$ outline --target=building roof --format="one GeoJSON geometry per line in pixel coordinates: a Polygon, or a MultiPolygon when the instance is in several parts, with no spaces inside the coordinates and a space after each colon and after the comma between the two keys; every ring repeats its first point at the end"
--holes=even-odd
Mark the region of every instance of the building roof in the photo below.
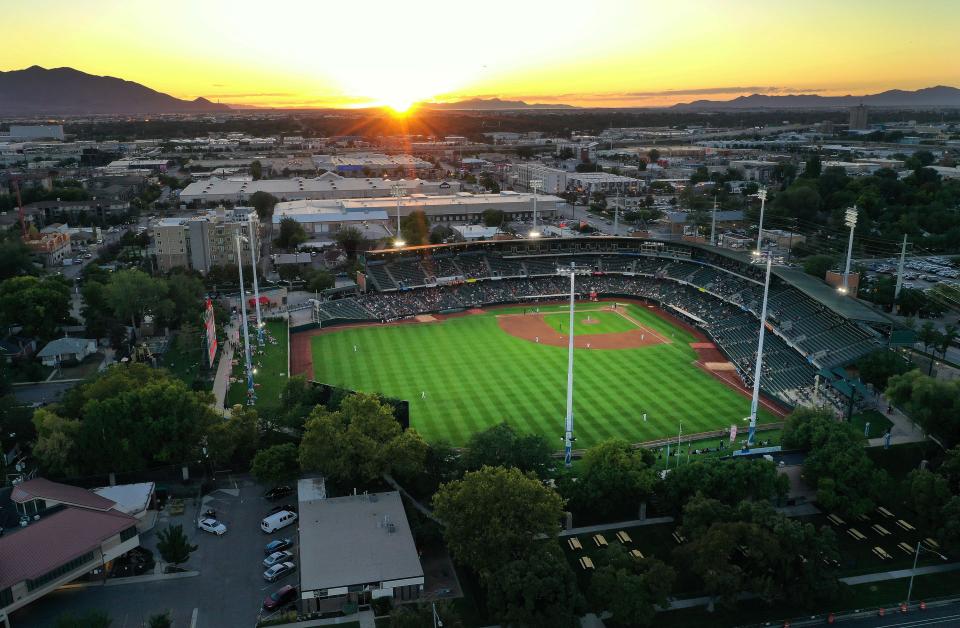
{"type": "Polygon", "coordinates": [[[422,577],[423,571],[399,493],[389,492],[324,499],[301,500],[299,504],[300,550],[300,578],[302,591],[336,588],[350,585],[422,577]]]}
{"type": "Polygon", "coordinates": [[[893,320],[855,298],[839,294],[836,289],[821,280],[806,273],[802,269],[787,267],[775,267],[773,273],[814,299],[822,303],[835,312],[849,319],[891,325],[895,325],[893,320]]]}
{"type": "Polygon", "coordinates": [[[79,353],[85,351],[89,343],[95,343],[95,340],[83,338],[66,337],[56,339],[50,342],[37,353],[37,357],[50,357],[64,354],[79,353]]]}
{"type": "Polygon", "coordinates": [[[104,511],[111,509],[115,506],[115,502],[85,489],[75,486],[58,483],[42,478],[35,478],[15,485],[11,494],[11,500],[18,503],[22,503],[36,499],[45,499],[75,506],[104,511]]]}
{"type": "Polygon", "coordinates": [[[184,188],[180,194],[181,199],[208,196],[248,196],[260,191],[279,197],[290,194],[320,194],[338,192],[381,192],[384,196],[389,195],[395,185],[403,186],[408,193],[430,188],[443,186],[459,189],[459,184],[440,181],[430,181],[419,179],[402,179],[396,180],[377,178],[343,177],[329,172],[314,178],[266,179],[254,181],[227,180],[216,178],[193,182],[184,188]]]}
{"type": "Polygon", "coordinates": [[[154,482],[147,482],[103,487],[93,489],[93,493],[115,503],[115,509],[126,514],[135,514],[146,510],[155,488],[154,482]]]}
{"type": "Polygon", "coordinates": [[[0,591],[21,581],[37,578],[74,559],[98,548],[103,541],[136,524],[136,520],[128,515],[115,511],[103,511],[67,507],[0,538],[0,591]]]}

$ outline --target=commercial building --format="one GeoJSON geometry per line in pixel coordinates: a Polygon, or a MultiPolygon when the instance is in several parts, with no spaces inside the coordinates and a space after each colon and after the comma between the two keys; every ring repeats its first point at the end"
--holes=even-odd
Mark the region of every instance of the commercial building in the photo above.
{"type": "Polygon", "coordinates": [[[739,170],[743,172],[745,180],[750,181],[766,182],[770,180],[775,170],[779,164],[773,161],[755,160],[743,159],[745,160],[731,160],[728,167],[733,170],[739,170]]]}
{"type": "Polygon", "coordinates": [[[313,162],[316,168],[349,176],[393,175],[398,177],[403,176],[411,176],[419,172],[427,172],[432,170],[436,167],[431,163],[408,154],[389,155],[377,153],[348,153],[340,155],[313,155],[313,162]]]}
{"type": "Polygon", "coordinates": [[[485,210],[498,210],[504,212],[508,221],[524,221],[532,219],[534,200],[536,195],[538,218],[554,218],[564,203],[563,199],[551,195],[508,192],[496,194],[473,194],[461,192],[453,195],[415,195],[401,198],[399,204],[396,197],[316,201],[297,201],[277,204],[274,209],[273,222],[277,226],[283,218],[291,218],[300,222],[308,233],[332,233],[342,227],[357,223],[378,222],[394,229],[397,213],[404,217],[415,211],[423,211],[431,222],[468,224],[480,221],[485,210]]]}
{"type": "Polygon", "coordinates": [[[330,171],[314,178],[305,178],[250,180],[212,178],[191,183],[180,192],[180,199],[182,203],[203,202],[221,202],[246,203],[253,193],[266,192],[282,201],[377,197],[389,195],[395,186],[400,185],[407,194],[450,194],[460,191],[460,182],[428,181],[417,178],[395,180],[380,178],[343,177],[330,171]]]}
{"type": "Polygon", "coordinates": [[[603,172],[582,173],[572,172],[535,163],[520,163],[515,166],[515,184],[527,190],[532,190],[531,181],[541,181],[539,191],[551,194],[558,194],[570,190],[591,194],[595,192],[612,193],[635,194],[645,188],[644,182],[635,178],[603,172]]]}
{"type": "Polygon", "coordinates": [[[862,104],[850,108],[849,115],[849,130],[864,130],[868,128],[867,123],[868,118],[867,107],[862,104]]]}
{"type": "Polygon", "coordinates": [[[43,213],[45,223],[56,221],[69,222],[93,222],[101,224],[124,217],[131,211],[129,200],[99,200],[95,199],[81,201],[39,201],[25,205],[25,210],[34,210],[43,213]]]}
{"type": "MultiPolygon", "coordinates": [[[[233,265],[237,264],[236,251],[236,233],[247,237],[251,230],[258,234],[259,222],[255,209],[248,207],[238,207],[229,211],[221,207],[198,216],[183,218],[166,218],[156,221],[151,227],[151,236],[153,240],[153,251],[160,271],[166,272],[176,267],[190,268],[205,274],[214,266],[233,265]]],[[[249,264],[250,243],[241,240],[242,255],[249,264]]]]}
{"type": "Polygon", "coordinates": [[[346,603],[368,604],[373,599],[391,597],[398,601],[414,600],[420,597],[424,583],[424,574],[399,493],[395,491],[333,498],[325,498],[325,493],[316,491],[311,480],[301,480],[298,485],[299,517],[299,555],[301,611],[305,613],[337,609],[346,603]]]}
{"type": "Polygon", "coordinates": [[[62,125],[11,125],[8,134],[0,133],[0,140],[17,141],[44,140],[64,140],[64,134],[62,125]]]}
{"type": "Polygon", "coordinates": [[[60,265],[66,259],[70,257],[72,250],[70,236],[63,231],[56,231],[51,233],[41,233],[36,236],[26,239],[25,243],[34,255],[40,259],[44,266],[49,267],[60,265]]]}
{"type": "Polygon", "coordinates": [[[16,484],[9,497],[19,518],[20,527],[8,530],[0,539],[0,626],[10,627],[9,614],[66,584],[94,571],[104,575],[110,570],[112,561],[140,544],[135,518],[117,510],[115,502],[80,488],[37,478],[16,484]]]}

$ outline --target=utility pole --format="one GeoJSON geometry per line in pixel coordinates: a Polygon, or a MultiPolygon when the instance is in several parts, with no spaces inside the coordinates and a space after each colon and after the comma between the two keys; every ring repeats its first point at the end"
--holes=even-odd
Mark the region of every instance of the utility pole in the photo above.
{"type": "Polygon", "coordinates": [[[253,283],[255,303],[257,327],[257,335],[258,343],[261,347],[265,344],[264,337],[264,325],[261,314],[261,309],[258,285],[257,265],[258,263],[257,249],[256,230],[253,224],[253,215],[251,212],[248,217],[249,242],[251,253],[253,283]]]}
{"type": "Polygon", "coordinates": [[[761,312],[757,353],[755,363],[753,387],[749,420],[748,446],[752,445],[755,437],[760,391],[760,385],[762,370],[763,349],[765,332],[765,322],[767,309],[772,263],[772,255],[768,254],[766,258],[766,273],[761,312]]]}
{"type": "Polygon", "coordinates": [[[858,211],[855,204],[854,207],[845,211],[845,224],[850,228],[847,257],[843,279],[843,284],[841,292],[845,294],[849,293],[849,280],[854,234],[858,216],[858,211]]]}
{"type": "Polygon", "coordinates": [[[893,313],[896,314],[898,309],[897,302],[902,286],[906,252],[907,246],[907,235],[904,234],[900,258],[898,266],[897,277],[895,289],[893,308],[893,313]]]}
{"type": "Polygon", "coordinates": [[[761,249],[763,225],[763,221],[765,208],[765,201],[767,197],[767,192],[766,188],[761,188],[757,194],[761,201],[761,208],[759,222],[757,245],[756,251],[756,255],[760,255],[761,249]]]}
{"type": "Polygon", "coordinates": [[[715,192],[714,200],[712,216],[711,233],[710,238],[710,246],[716,246],[716,240],[715,236],[716,228],[717,197],[717,195],[715,192]]]}
{"type": "Polygon", "coordinates": [[[617,200],[615,207],[614,236],[619,235],[619,214],[621,198],[621,192],[618,191],[617,200]]]}
{"type": "Polygon", "coordinates": [[[235,233],[238,268],[240,284],[241,325],[243,332],[244,344],[245,364],[247,379],[247,405],[254,405],[255,401],[254,372],[251,362],[251,356],[249,340],[246,299],[242,270],[241,237],[239,227],[235,233]]]}

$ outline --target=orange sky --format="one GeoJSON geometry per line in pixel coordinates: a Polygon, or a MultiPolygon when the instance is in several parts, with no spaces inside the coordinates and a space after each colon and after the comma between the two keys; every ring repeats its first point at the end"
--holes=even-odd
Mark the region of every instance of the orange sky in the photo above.
{"type": "Polygon", "coordinates": [[[647,4],[636,0],[548,1],[486,0],[482,3],[456,3],[445,0],[345,2],[209,0],[170,0],[161,3],[138,0],[33,0],[4,4],[5,38],[0,70],[62,66],[129,79],[182,98],[205,97],[225,103],[284,107],[392,105],[400,107],[419,100],[454,100],[478,96],[595,106],[660,106],[702,98],[727,99],[746,93],[864,94],[892,88],[913,89],[940,84],[960,86],[960,2],[950,0],[870,1],[679,0],[647,4]]]}

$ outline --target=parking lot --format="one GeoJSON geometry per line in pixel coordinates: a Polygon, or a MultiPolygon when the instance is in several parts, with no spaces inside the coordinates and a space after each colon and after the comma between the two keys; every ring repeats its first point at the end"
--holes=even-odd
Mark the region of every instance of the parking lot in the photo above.
{"type": "MultiPolygon", "coordinates": [[[[255,625],[263,599],[270,593],[286,584],[297,584],[298,576],[296,571],[271,584],[263,580],[263,547],[271,538],[290,537],[296,542],[296,526],[290,526],[272,535],[262,533],[259,527],[260,521],[273,505],[262,497],[264,489],[250,482],[237,482],[233,487],[215,491],[200,504],[195,500],[186,500],[184,515],[170,517],[163,512],[155,528],[141,537],[142,544],[153,551],[159,562],[159,554],[156,550],[156,533],[169,525],[182,524],[192,543],[199,546],[183,568],[200,573],[196,576],[123,584],[72,586],[60,590],[17,612],[10,620],[15,628],[52,626],[57,617],[65,613],[79,613],[96,609],[107,611],[113,620],[112,628],[138,628],[149,615],[169,610],[175,626],[197,628],[231,628],[255,625]],[[227,534],[221,537],[198,531],[195,524],[198,512],[213,507],[218,517],[228,528],[227,534]]],[[[290,498],[276,503],[288,503],[290,498]]]]}

